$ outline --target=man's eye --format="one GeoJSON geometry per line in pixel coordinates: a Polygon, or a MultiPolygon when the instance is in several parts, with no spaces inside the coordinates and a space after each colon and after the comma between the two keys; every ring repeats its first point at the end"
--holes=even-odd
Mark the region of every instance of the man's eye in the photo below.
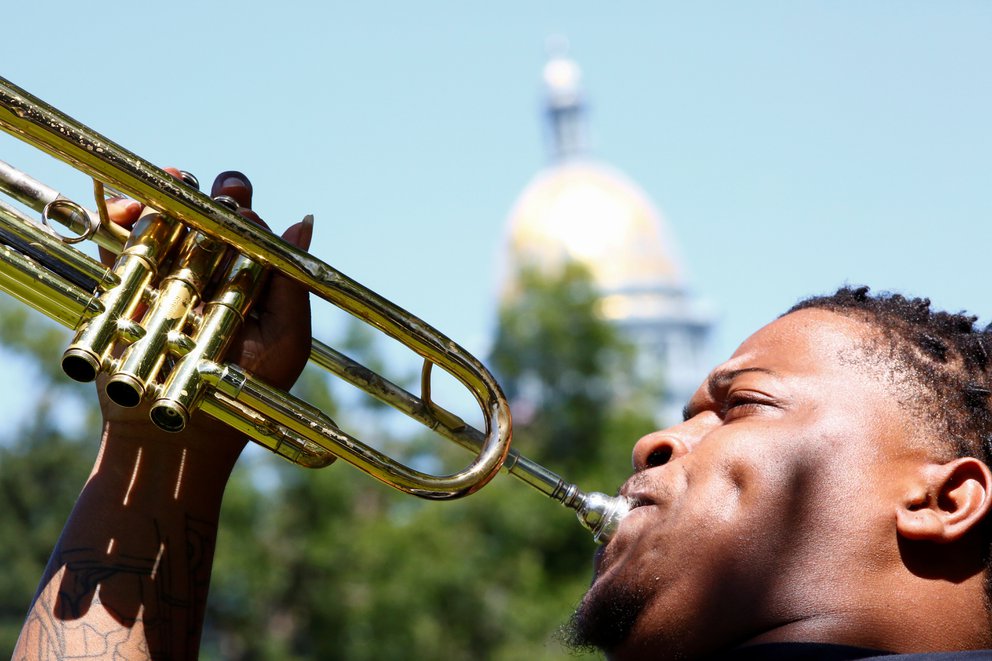
{"type": "Polygon", "coordinates": [[[721,411],[721,417],[725,419],[742,416],[756,411],[762,407],[764,403],[755,397],[740,393],[729,394],[725,401],[721,411]]]}

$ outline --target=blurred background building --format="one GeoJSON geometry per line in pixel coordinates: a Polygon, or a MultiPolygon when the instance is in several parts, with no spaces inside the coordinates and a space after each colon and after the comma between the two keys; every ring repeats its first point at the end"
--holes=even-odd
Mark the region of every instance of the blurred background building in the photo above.
{"type": "Polygon", "coordinates": [[[552,272],[571,259],[585,265],[601,295],[601,314],[614,323],[637,349],[636,367],[640,377],[659,384],[664,394],[657,410],[658,423],[673,423],[681,418],[681,410],[710,367],[706,350],[714,321],[713,311],[690,289],[671,227],[646,194],[617,168],[593,158],[589,152],[585,98],[580,67],[561,50],[550,58],[543,70],[544,108],[549,147],[549,164],[535,175],[517,199],[508,218],[500,284],[503,300],[519,293],[518,277],[526,267],[552,272]]]}

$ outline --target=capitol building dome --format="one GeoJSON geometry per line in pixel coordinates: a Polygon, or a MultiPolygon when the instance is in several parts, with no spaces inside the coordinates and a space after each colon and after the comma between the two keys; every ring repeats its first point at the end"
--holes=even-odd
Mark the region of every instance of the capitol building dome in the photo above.
{"type": "Polygon", "coordinates": [[[616,324],[637,348],[638,370],[649,378],[661,378],[666,392],[658,416],[660,423],[671,423],[681,418],[681,409],[705,375],[708,364],[706,351],[713,315],[688,289],[687,280],[670,226],[645,193],[618,169],[588,157],[585,141],[584,106],[580,68],[568,57],[554,56],[544,68],[545,106],[551,145],[551,163],[535,175],[516,200],[507,221],[500,294],[504,300],[519,294],[518,276],[529,267],[553,273],[571,260],[584,264],[601,296],[600,313],[616,324]]]}
{"type": "Polygon", "coordinates": [[[566,261],[578,261],[585,265],[604,296],[603,312],[610,318],[624,317],[648,311],[624,308],[620,294],[658,287],[677,288],[683,285],[682,269],[665,221],[638,187],[615,168],[586,159],[570,159],[544,170],[535,176],[519,197],[510,215],[507,242],[508,273],[518,273],[526,264],[547,270],[558,268],[566,261]]]}

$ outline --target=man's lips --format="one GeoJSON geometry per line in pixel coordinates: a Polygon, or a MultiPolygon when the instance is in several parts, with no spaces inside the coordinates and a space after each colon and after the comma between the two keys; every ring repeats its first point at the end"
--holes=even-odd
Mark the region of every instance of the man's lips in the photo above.
{"type": "Polygon", "coordinates": [[[619,495],[629,501],[629,509],[620,523],[617,532],[609,542],[597,548],[594,557],[595,565],[597,572],[601,567],[605,554],[615,554],[627,544],[617,539],[622,536],[626,521],[633,515],[636,509],[653,505],[657,502],[647,494],[641,491],[628,492],[629,482],[620,491],[619,495]]]}
{"type": "Polygon", "coordinates": [[[630,511],[643,506],[655,504],[656,500],[650,495],[649,490],[650,479],[647,473],[642,471],[631,476],[621,488],[619,492],[621,496],[627,498],[630,504],[630,511]]]}
{"type": "Polygon", "coordinates": [[[632,511],[637,508],[655,504],[655,501],[646,494],[638,492],[633,494],[625,495],[629,503],[629,511],[632,511]]]}
{"type": "Polygon", "coordinates": [[[676,498],[677,489],[667,481],[674,476],[669,476],[667,471],[663,474],[656,470],[635,472],[620,489],[617,496],[627,499],[629,506],[628,512],[621,521],[615,534],[608,544],[602,545],[596,550],[594,559],[596,576],[600,576],[607,572],[633,548],[637,547],[641,537],[648,529],[666,525],[666,514],[676,498]]]}

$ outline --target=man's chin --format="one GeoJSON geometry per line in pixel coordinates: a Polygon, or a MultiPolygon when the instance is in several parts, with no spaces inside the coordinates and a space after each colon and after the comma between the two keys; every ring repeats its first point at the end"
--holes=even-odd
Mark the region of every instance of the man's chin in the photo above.
{"type": "Polygon", "coordinates": [[[594,649],[609,653],[622,645],[629,636],[644,607],[645,599],[643,593],[628,586],[614,584],[606,585],[596,582],[589,590],[563,630],[564,643],[573,650],[580,651],[594,649]]]}

